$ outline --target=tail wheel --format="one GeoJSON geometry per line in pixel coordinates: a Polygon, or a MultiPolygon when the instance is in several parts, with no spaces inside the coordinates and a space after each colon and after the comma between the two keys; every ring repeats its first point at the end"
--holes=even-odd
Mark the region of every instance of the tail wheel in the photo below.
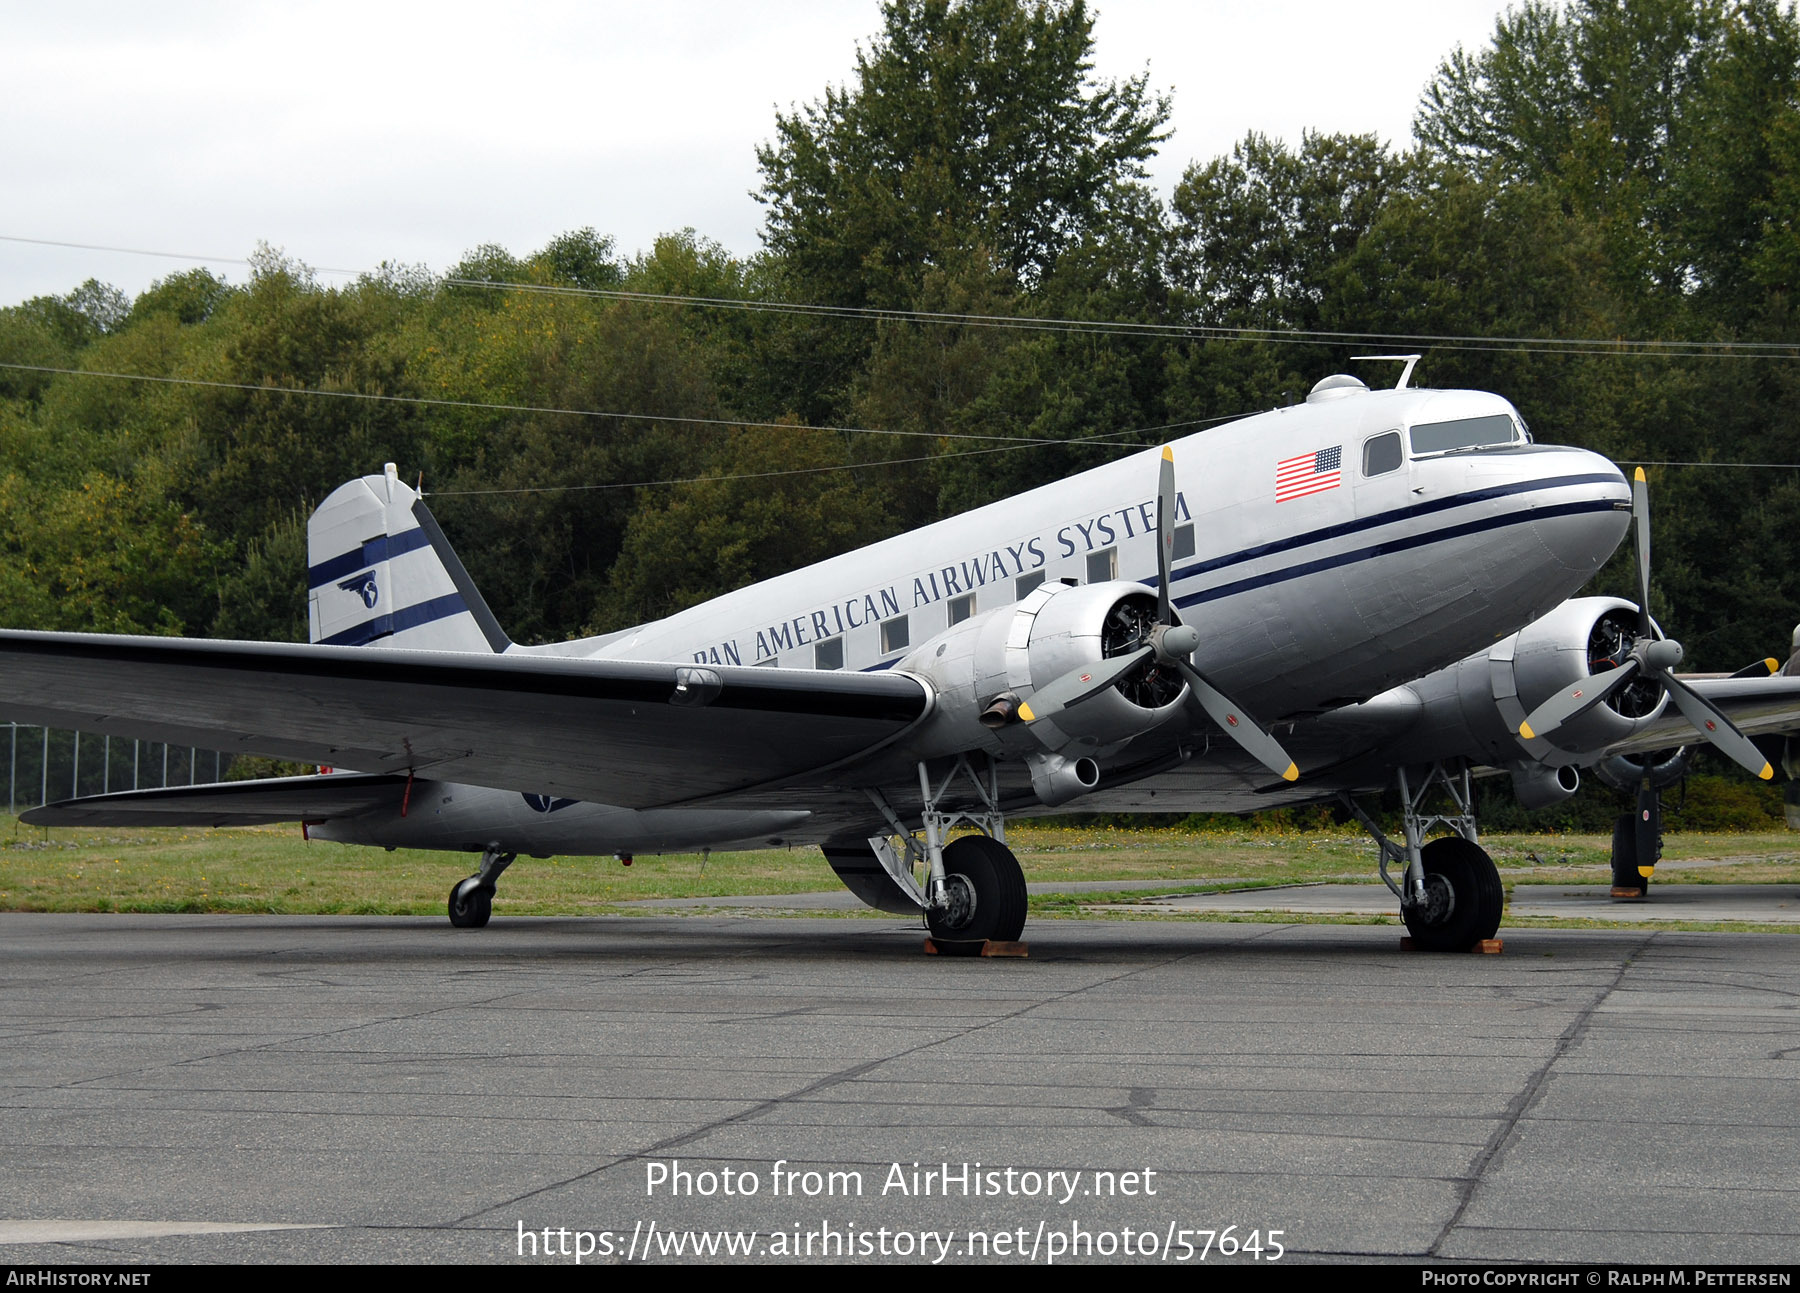
{"type": "Polygon", "coordinates": [[[1429,841],[1421,851],[1427,897],[1423,904],[1406,904],[1402,914],[1415,947],[1428,951],[1466,951],[1477,942],[1491,938],[1497,932],[1504,908],[1504,892],[1498,872],[1489,855],[1477,845],[1456,835],[1429,841]]]}
{"type": "Polygon", "coordinates": [[[988,836],[974,835],[958,838],[943,848],[943,858],[949,902],[945,908],[927,910],[927,923],[933,937],[946,951],[977,950],[983,940],[1014,942],[1020,937],[1026,916],[1026,885],[1017,858],[1002,844],[988,836]]]}
{"type": "Polygon", "coordinates": [[[481,885],[479,877],[469,877],[456,885],[451,891],[448,904],[448,913],[452,925],[459,928],[481,928],[487,925],[491,916],[491,903],[495,892],[492,887],[481,885]]]}

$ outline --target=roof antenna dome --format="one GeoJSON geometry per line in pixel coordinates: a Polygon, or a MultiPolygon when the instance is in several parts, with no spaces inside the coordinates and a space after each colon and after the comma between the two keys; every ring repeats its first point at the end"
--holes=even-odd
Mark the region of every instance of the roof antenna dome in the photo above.
{"type": "Polygon", "coordinates": [[[1353,376],[1345,374],[1335,374],[1324,378],[1315,384],[1305,399],[1308,404],[1318,403],[1345,397],[1357,393],[1368,393],[1368,388],[1365,383],[1353,376]]]}

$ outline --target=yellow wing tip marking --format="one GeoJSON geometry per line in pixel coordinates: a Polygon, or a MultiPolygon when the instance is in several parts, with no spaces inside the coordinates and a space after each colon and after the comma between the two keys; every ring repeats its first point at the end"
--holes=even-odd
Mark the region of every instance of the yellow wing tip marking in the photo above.
{"type": "Polygon", "coordinates": [[[1758,775],[1762,780],[1771,780],[1773,776],[1772,766],[1766,762],[1758,775]]]}
{"type": "Polygon", "coordinates": [[[1643,468],[1639,467],[1635,469],[1635,480],[1639,482],[1646,482],[1646,476],[1643,468]]]}
{"type": "Polygon", "coordinates": [[[1519,735],[1525,739],[1535,739],[1535,734],[1530,727],[1528,722],[1522,722],[1519,729],[1519,735]]]}
{"type": "Polygon", "coordinates": [[[1019,717],[1026,722],[1032,721],[1035,717],[1030,708],[1028,703],[1021,703],[1018,712],[1019,717]]]}
{"type": "Polygon", "coordinates": [[[1297,781],[1298,773],[1297,765],[1291,762],[1282,774],[1283,779],[1289,782],[1297,781]]]}
{"type": "Polygon", "coordinates": [[[1166,445],[1162,447],[1162,458],[1166,461],[1172,462],[1173,459],[1172,446],[1166,445]]]}

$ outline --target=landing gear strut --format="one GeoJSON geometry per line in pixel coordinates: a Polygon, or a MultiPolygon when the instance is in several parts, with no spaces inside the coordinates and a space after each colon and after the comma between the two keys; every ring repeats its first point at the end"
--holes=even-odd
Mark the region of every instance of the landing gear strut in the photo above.
{"type": "Polygon", "coordinates": [[[455,885],[449,894],[448,913],[452,925],[459,928],[482,928],[490,921],[492,900],[495,894],[497,878],[516,859],[516,853],[502,851],[498,842],[489,844],[484,851],[478,872],[455,885]]]}
{"type": "Polygon", "coordinates": [[[1016,942],[1026,919],[1026,888],[1021,866],[1005,842],[1004,818],[999,806],[998,770],[991,757],[981,769],[961,754],[937,777],[925,763],[919,764],[922,833],[907,829],[885,795],[875,789],[866,792],[889,824],[892,834],[869,837],[868,843],[892,882],[924,910],[929,928],[942,953],[975,955],[985,942],[1016,942]],[[948,832],[957,825],[971,825],[986,833],[947,840],[948,832]],[[949,799],[969,800],[974,803],[958,808],[949,807],[949,799]],[[914,874],[921,866],[926,876],[922,887],[914,874]]]}
{"type": "Polygon", "coordinates": [[[1347,793],[1342,799],[1379,846],[1381,879],[1401,901],[1401,912],[1414,946],[1425,951],[1466,951],[1478,943],[1494,937],[1504,910],[1504,891],[1492,858],[1479,846],[1468,766],[1436,763],[1415,790],[1404,767],[1397,770],[1403,815],[1404,845],[1389,838],[1347,793]],[[1426,798],[1435,787],[1443,787],[1453,802],[1454,812],[1429,814],[1420,811],[1426,798]],[[1442,825],[1456,833],[1427,841],[1426,833],[1442,825]],[[1390,861],[1405,866],[1401,883],[1396,883],[1389,873],[1390,861]]]}

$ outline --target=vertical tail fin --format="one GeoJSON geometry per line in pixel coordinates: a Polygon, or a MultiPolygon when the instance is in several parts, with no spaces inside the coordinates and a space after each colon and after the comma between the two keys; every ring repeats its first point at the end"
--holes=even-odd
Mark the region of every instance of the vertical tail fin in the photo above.
{"type": "Polygon", "coordinates": [[[390,648],[501,653],[512,646],[419,495],[398,479],[395,465],[389,462],[381,475],[366,476],[337,488],[313,514],[308,523],[309,621],[311,642],[332,645],[378,644],[390,648]]]}

